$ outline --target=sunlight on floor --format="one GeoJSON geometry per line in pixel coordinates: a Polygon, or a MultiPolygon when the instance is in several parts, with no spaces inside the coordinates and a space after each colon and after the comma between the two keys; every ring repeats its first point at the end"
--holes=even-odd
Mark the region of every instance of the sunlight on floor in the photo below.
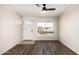
{"type": "Polygon", "coordinates": [[[31,40],[23,40],[23,41],[18,44],[34,44],[35,41],[31,40]]]}

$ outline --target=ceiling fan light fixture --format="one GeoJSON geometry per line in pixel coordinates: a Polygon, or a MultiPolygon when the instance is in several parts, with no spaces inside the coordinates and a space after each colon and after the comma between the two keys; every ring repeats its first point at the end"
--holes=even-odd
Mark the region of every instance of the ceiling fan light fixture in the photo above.
{"type": "Polygon", "coordinates": [[[40,14],[46,14],[48,12],[46,10],[42,10],[40,14]]]}

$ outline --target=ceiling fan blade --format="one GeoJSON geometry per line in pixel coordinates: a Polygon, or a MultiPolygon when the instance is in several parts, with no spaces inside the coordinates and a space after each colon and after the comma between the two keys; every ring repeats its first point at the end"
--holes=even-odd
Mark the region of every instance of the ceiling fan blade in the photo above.
{"type": "Polygon", "coordinates": [[[40,7],[40,5],[38,4],[35,5],[38,7],[40,7]]]}
{"type": "Polygon", "coordinates": [[[55,10],[57,9],[55,8],[47,8],[46,10],[48,11],[55,10]]]}

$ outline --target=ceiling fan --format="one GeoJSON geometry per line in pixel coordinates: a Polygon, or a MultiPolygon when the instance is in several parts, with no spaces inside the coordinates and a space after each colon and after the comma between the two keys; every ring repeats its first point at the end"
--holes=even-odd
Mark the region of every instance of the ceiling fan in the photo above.
{"type": "MultiPolygon", "coordinates": [[[[42,11],[52,11],[57,9],[55,8],[46,8],[46,4],[41,5],[43,6],[42,11]]],[[[38,4],[35,5],[38,7],[40,7],[40,5],[38,4]]]]}

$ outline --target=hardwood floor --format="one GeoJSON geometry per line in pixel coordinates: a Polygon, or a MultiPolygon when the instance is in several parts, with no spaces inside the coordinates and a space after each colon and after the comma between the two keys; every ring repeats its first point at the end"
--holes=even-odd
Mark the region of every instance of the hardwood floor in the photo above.
{"type": "Polygon", "coordinates": [[[32,46],[32,44],[27,45],[29,44],[19,44],[14,47],[8,51],[3,54],[4,55],[78,55],[76,53],[72,51],[68,48],[58,41],[35,41],[35,42],[32,46]]]}

